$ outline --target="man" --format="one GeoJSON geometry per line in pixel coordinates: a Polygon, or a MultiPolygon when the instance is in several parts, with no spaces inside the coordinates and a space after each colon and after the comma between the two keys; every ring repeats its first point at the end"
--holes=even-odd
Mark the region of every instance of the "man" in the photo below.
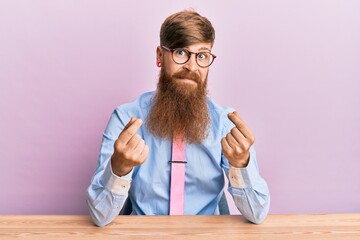
{"type": "Polygon", "coordinates": [[[209,67],[217,57],[211,51],[215,37],[215,32],[210,21],[196,12],[185,10],[169,16],[162,25],[160,33],[160,45],[156,50],[156,59],[160,72],[157,91],[143,94],[134,102],[122,105],[113,112],[103,136],[102,145],[97,167],[88,190],[87,202],[93,222],[100,227],[111,222],[120,212],[126,199],[131,200],[132,214],[143,215],[167,215],[173,211],[177,214],[194,215],[199,214],[206,215],[219,214],[218,204],[223,193],[224,185],[223,169],[229,180],[229,190],[237,207],[244,217],[254,223],[261,223],[268,213],[270,198],[267,184],[259,174],[253,145],[254,136],[237,113],[230,109],[219,106],[207,97],[207,80],[209,67]],[[183,173],[175,176],[175,166],[184,166],[183,173]],[[172,210],[177,202],[181,202],[181,211],[172,210]],[[177,192],[180,186],[181,195],[173,198],[172,191],[177,192]],[[178,153],[183,156],[179,162],[173,157],[178,153]],[[180,183],[174,183],[180,179],[180,183]]]}

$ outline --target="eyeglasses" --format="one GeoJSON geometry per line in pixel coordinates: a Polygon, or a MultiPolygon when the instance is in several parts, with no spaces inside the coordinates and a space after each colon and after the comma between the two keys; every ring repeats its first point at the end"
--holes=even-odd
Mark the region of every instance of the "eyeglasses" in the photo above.
{"type": "Polygon", "coordinates": [[[172,58],[175,63],[180,64],[184,64],[188,62],[191,57],[192,54],[195,54],[196,63],[197,63],[199,67],[205,68],[210,66],[213,62],[216,57],[215,55],[209,52],[203,51],[205,52],[197,52],[199,53],[192,52],[182,48],[170,49],[164,46],[162,46],[162,48],[172,53],[172,58]]]}

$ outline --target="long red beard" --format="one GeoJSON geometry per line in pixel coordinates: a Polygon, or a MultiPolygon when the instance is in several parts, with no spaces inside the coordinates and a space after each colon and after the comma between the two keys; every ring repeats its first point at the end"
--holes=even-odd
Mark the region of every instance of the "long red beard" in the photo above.
{"type": "Polygon", "coordinates": [[[157,91],[154,97],[153,101],[147,120],[147,127],[151,133],[161,138],[170,140],[176,137],[180,137],[188,143],[200,143],[208,136],[209,114],[206,98],[207,92],[207,79],[203,83],[198,74],[184,70],[171,76],[167,75],[165,66],[163,66],[160,72],[160,74],[157,91]],[[197,83],[196,86],[181,82],[181,78],[192,79],[197,83]]]}

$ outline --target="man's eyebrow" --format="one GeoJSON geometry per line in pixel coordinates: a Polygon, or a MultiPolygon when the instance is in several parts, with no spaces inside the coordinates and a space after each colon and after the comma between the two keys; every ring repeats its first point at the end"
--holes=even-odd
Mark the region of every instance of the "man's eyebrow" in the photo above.
{"type": "MultiPolygon", "coordinates": [[[[210,49],[206,47],[202,47],[198,49],[198,53],[200,51],[204,51],[205,50],[211,52],[211,49],[210,49]]],[[[189,51],[190,51],[188,47],[183,47],[185,48],[181,48],[186,50],[189,51]]]]}
{"type": "Polygon", "coordinates": [[[206,47],[200,47],[202,48],[198,49],[199,51],[202,50],[206,50],[210,52],[211,52],[211,49],[209,49],[206,47]]]}

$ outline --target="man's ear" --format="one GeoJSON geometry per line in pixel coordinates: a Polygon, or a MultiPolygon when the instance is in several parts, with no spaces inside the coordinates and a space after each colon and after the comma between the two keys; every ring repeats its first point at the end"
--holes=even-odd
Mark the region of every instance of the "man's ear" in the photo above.
{"type": "Polygon", "coordinates": [[[163,55],[162,49],[159,45],[156,49],[156,61],[157,63],[161,63],[162,59],[162,53],[163,55]]]}

